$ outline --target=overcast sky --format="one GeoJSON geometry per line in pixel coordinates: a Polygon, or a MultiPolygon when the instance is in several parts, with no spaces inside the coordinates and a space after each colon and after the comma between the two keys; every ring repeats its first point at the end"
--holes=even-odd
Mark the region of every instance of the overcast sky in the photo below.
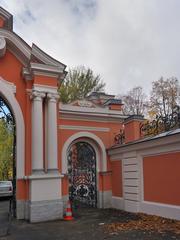
{"type": "Polygon", "coordinates": [[[95,72],[100,74],[104,82],[106,82],[106,92],[113,94],[119,94],[125,92],[135,86],[142,85],[146,93],[151,87],[151,81],[158,80],[161,76],[168,77],[175,76],[180,79],[180,0],[28,0],[0,0],[0,5],[8,10],[14,17],[14,31],[24,39],[29,45],[33,42],[49,54],[65,64],[69,67],[73,67],[79,65],[84,65],[92,68],[95,72]]]}

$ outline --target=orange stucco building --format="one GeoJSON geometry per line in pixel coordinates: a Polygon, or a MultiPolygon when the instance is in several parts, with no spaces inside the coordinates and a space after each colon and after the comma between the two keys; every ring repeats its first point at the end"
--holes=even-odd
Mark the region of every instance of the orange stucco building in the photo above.
{"type": "Polygon", "coordinates": [[[29,46],[17,35],[13,31],[13,20],[12,15],[0,7],[0,96],[7,104],[14,116],[16,125],[16,213],[18,219],[27,219],[33,222],[62,218],[67,199],[76,200],[89,206],[104,208],[112,207],[136,212],[140,211],[180,219],[180,194],[179,189],[180,175],[178,170],[180,166],[180,133],[176,132],[149,140],[140,140],[139,126],[143,119],[138,116],[125,116],[122,112],[122,104],[120,100],[116,100],[113,95],[108,95],[104,93],[93,93],[87,98],[83,100],[78,100],[70,104],[63,104],[58,102],[58,89],[66,74],[66,65],[52,58],[35,45],[29,46]],[[120,145],[116,135],[125,130],[125,143],[120,145]]]}

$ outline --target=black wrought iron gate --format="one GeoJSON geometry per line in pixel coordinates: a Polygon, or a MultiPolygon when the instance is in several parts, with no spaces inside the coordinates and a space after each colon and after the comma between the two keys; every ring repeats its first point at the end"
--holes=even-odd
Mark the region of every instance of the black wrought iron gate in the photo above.
{"type": "Polygon", "coordinates": [[[89,143],[83,142],[78,142],[71,146],[69,150],[68,157],[68,163],[69,185],[69,196],[71,201],[82,206],[86,206],[95,207],[97,206],[97,200],[96,167],[96,154],[93,148],[89,143]]]}

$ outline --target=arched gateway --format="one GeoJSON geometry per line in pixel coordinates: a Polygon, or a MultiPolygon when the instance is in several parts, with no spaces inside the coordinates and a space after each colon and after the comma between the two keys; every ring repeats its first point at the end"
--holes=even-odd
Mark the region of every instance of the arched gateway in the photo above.
{"type": "Polygon", "coordinates": [[[96,207],[97,205],[97,195],[96,162],[96,153],[94,149],[89,143],[81,141],[78,141],[71,146],[68,152],[68,163],[69,185],[69,194],[70,200],[76,204],[91,207],[96,207]]]}
{"type": "Polygon", "coordinates": [[[66,74],[66,66],[45,53],[34,44],[30,47],[17,35],[13,31],[13,16],[5,10],[0,7],[0,95],[7,103],[14,116],[16,127],[16,154],[15,158],[16,164],[16,215],[18,219],[27,219],[32,222],[45,221],[55,219],[62,218],[67,199],[70,198],[95,207],[111,207],[112,191],[112,169],[106,150],[114,144],[114,137],[122,127],[122,123],[125,116],[122,115],[121,106],[121,102],[117,100],[115,102],[111,101],[114,96],[103,93],[95,94],[93,92],[89,98],[81,101],[76,101],[68,105],[58,104],[58,89],[66,74]]]}

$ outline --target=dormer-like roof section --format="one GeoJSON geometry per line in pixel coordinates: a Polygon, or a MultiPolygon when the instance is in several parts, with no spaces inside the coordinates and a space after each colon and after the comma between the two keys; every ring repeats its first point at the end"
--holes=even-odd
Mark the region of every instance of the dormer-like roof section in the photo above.
{"type": "Polygon", "coordinates": [[[104,104],[104,106],[111,105],[109,104],[114,105],[123,105],[122,100],[121,99],[117,99],[113,98],[115,99],[108,99],[104,104]]]}

